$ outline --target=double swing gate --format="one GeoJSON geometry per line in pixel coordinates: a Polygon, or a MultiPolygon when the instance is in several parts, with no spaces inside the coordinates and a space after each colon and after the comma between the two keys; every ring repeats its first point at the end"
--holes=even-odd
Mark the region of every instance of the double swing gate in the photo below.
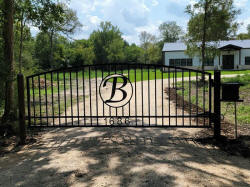
{"type": "Polygon", "coordinates": [[[212,85],[211,74],[206,72],[186,68],[161,65],[143,64],[102,64],[98,65],[86,65],[81,67],[60,69],[37,74],[27,77],[27,94],[28,116],[29,127],[113,127],[187,127],[197,128],[211,127],[212,121],[211,103],[212,85]]]}

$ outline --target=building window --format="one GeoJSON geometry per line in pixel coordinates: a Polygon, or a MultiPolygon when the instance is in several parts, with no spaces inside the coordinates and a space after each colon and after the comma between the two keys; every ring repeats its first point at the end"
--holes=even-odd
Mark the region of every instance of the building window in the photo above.
{"type": "Polygon", "coordinates": [[[209,59],[205,59],[204,67],[205,66],[214,66],[214,59],[212,58],[207,58],[209,59]]]}
{"type": "Polygon", "coordinates": [[[192,60],[193,59],[187,59],[187,66],[192,66],[193,65],[192,60]]]}
{"type": "Polygon", "coordinates": [[[192,66],[193,65],[191,57],[190,59],[169,59],[169,65],[172,66],[192,66]]]}
{"type": "Polygon", "coordinates": [[[186,66],[187,64],[187,60],[185,59],[181,59],[181,66],[186,66]]]}
{"type": "Polygon", "coordinates": [[[245,65],[250,65],[250,57],[245,57],[245,65]]]}
{"type": "Polygon", "coordinates": [[[176,65],[174,66],[181,66],[181,59],[175,59],[175,63],[176,65]]]}
{"type": "Polygon", "coordinates": [[[172,66],[174,66],[174,59],[170,59],[169,61],[169,65],[172,66]]]}

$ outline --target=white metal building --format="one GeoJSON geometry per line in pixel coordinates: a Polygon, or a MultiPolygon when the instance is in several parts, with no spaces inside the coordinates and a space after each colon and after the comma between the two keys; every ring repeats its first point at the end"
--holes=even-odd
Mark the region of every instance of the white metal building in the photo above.
{"type": "MultiPolygon", "coordinates": [[[[238,69],[250,69],[250,40],[232,40],[228,41],[222,41],[218,43],[218,47],[221,51],[220,56],[217,56],[213,59],[207,60],[205,64],[205,69],[209,70],[210,69],[226,69],[228,70],[233,69],[237,70],[238,69]]],[[[178,42],[176,43],[165,43],[162,51],[165,65],[180,66],[188,67],[197,68],[201,67],[201,57],[196,56],[190,57],[185,53],[186,47],[185,43],[178,42]]]]}

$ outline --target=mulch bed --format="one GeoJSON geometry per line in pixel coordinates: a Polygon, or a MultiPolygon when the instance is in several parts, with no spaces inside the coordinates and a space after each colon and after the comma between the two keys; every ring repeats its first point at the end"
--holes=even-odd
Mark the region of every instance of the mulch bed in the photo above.
{"type": "MultiPolygon", "coordinates": [[[[238,134],[242,136],[239,136],[238,139],[234,139],[234,124],[230,123],[224,119],[222,120],[221,121],[221,133],[222,137],[218,140],[213,139],[213,128],[210,128],[202,130],[198,133],[195,135],[197,143],[198,142],[204,144],[210,144],[218,147],[222,150],[225,151],[230,154],[235,155],[241,155],[241,156],[250,158],[250,127],[242,126],[238,125],[238,134]],[[243,134],[244,136],[241,135],[243,134]]],[[[168,96],[172,102],[176,103],[176,105],[179,109],[183,109],[183,105],[184,107],[184,111],[190,113],[190,105],[188,101],[183,100],[182,96],[177,94],[177,90],[174,88],[167,88],[166,87],[165,92],[168,96]]],[[[203,109],[191,103],[191,114],[196,114],[197,110],[198,107],[198,113],[203,113],[203,109]]],[[[202,118],[198,118],[198,122],[200,123],[204,123],[202,118]]],[[[208,123],[208,120],[206,120],[205,123],[208,123]]]]}

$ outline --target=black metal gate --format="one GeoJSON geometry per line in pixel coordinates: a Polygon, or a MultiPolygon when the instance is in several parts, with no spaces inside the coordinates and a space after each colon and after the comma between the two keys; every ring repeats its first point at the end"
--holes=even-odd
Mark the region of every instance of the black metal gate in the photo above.
{"type": "Polygon", "coordinates": [[[211,127],[211,91],[212,87],[211,74],[206,72],[186,68],[161,65],[143,64],[102,64],[98,65],[90,65],[74,68],[68,68],[55,70],[37,74],[27,77],[27,93],[28,115],[29,127],[103,127],[109,126],[130,127],[189,127],[196,128],[211,127]]]}

